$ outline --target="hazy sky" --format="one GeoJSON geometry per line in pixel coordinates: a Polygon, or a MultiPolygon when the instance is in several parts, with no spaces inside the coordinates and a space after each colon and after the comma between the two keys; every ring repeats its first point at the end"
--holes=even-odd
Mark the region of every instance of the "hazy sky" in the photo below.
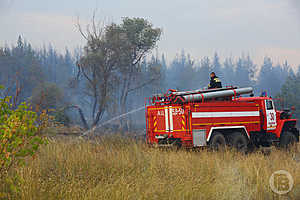
{"type": "Polygon", "coordinates": [[[196,59],[206,56],[212,56],[215,51],[219,53],[221,57],[230,56],[236,57],[242,54],[249,54],[259,65],[265,56],[271,56],[275,63],[282,63],[286,58],[293,66],[300,65],[300,0],[172,0],[153,0],[149,1],[141,0],[51,0],[0,0],[0,45],[15,43],[19,33],[36,47],[40,47],[51,42],[56,48],[62,50],[67,46],[71,48],[85,44],[75,26],[77,15],[83,24],[89,20],[93,11],[97,8],[98,18],[102,20],[119,22],[123,16],[136,17],[144,17],[151,21],[155,26],[162,28],[164,32],[159,45],[159,52],[164,52],[170,61],[182,48],[196,59]]]}

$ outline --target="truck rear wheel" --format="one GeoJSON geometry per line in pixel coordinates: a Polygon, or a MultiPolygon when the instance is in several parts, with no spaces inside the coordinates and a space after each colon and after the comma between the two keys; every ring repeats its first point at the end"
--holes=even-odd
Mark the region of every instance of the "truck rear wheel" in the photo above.
{"type": "Polygon", "coordinates": [[[230,135],[230,143],[237,151],[246,153],[248,149],[248,146],[249,142],[248,138],[244,137],[246,136],[240,132],[235,132],[230,135]]]}
{"type": "Polygon", "coordinates": [[[283,132],[280,138],[280,147],[288,149],[286,148],[288,148],[293,145],[297,142],[297,138],[296,137],[292,132],[286,131],[284,132],[283,132]]]}
{"type": "Polygon", "coordinates": [[[212,137],[209,144],[211,149],[216,151],[221,149],[224,148],[225,148],[226,142],[226,140],[223,134],[218,132],[215,132],[212,136],[212,137]]]}

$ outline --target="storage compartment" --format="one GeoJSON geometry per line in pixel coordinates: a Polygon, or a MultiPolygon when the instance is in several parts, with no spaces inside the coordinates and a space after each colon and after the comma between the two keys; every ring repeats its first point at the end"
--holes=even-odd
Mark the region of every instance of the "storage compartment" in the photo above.
{"type": "Polygon", "coordinates": [[[194,147],[205,146],[207,145],[206,138],[206,130],[204,129],[195,129],[191,132],[193,132],[193,143],[194,147]]]}

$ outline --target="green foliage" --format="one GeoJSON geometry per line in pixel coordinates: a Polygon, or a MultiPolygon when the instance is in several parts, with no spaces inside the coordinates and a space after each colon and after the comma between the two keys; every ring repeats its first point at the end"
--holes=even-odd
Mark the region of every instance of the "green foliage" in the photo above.
{"type": "Polygon", "coordinates": [[[277,96],[281,101],[285,108],[291,108],[293,105],[295,108],[295,114],[299,119],[300,115],[300,76],[295,76],[297,77],[289,77],[283,85],[281,89],[281,91],[277,96]]]}
{"type": "Polygon", "coordinates": [[[66,126],[69,126],[70,122],[70,119],[63,109],[62,111],[58,110],[60,111],[55,111],[54,114],[54,118],[55,122],[57,122],[66,126]]]}
{"type": "MultiPolygon", "coordinates": [[[[153,70],[145,76],[141,71],[141,62],[152,49],[156,46],[161,34],[161,29],[153,27],[151,23],[142,18],[124,18],[121,24],[112,23],[103,27],[97,25],[93,18],[91,29],[88,28],[87,33],[83,33],[79,25],[79,29],[84,37],[87,41],[84,54],[80,59],[78,63],[79,70],[79,74],[83,77],[86,87],[83,95],[91,97],[91,106],[92,126],[96,126],[107,110],[108,102],[112,99],[117,99],[120,104],[120,108],[125,109],[129,93],[153,82],[152,80],[142,80],[146,77],[150,77],[155,74],[159,74],[159,68],[153,67],[153,70]]],[[[120,113],[126,113],[123,109],[120,113]]]]}
{"type": "Polygon", "coordinates": [[[144,56],[146,52],[151,51],[155,46],[160,38],[162,30],[158,28],[154,28],[152,24],[148,21],[146,19],[140,18],[129,18],[127,17],[123,19],[123,23],[119,25],[119,28],[125,37],[122,38],[126,40],[125,42],[121,44],[127,47],[127,51],[123,53],[129,52],[128,53],[136,52],[135,53],[137,54],[134,55],[139,55],[144,56]]]}
{"type": "Polygon", "coordinates": [[[36,112],[34,112],[30,109],[26,103],[23,103],[13,110],[13,106],[11,103],[10,97],[5,98],[0,100],[0,166],[0,181],[7,174],[12,167],[17,166],[23,163],[25,158],[29,156],[34,156],[40,145],[45,143],[47,141],[40,136],[43,129],[47,126],[48,120],[47,116],[45,112],[38,116],[36,112]]]}
{"type": "MultiPolygon", "coordinates": [[[[28,101],[26,100],[32,96],[33,90],[39,85],[46,81],[57,84],[60,88],[64,88],[68,87],[69,80],[73,77],[75,70],[75,57],[67,50],[62,54],[58,53],[50,43],[49,47],[44,47],[41,49],[33,49],[30,43],[21,37],[19,37],[17,43],[14,45],[0,47],[0,84],[5,86],[4,95],[14,96],[18,89],[22,89],[18,95],[18,102],[28,101]]],[[[80,54],[79,50],[77,54],[80,54]]]]}
{"type": "Polygon", "coordinates": [[[16,91],[20,88],[22,88],[22,92],[18,94],[18,100],[23,101],[31,95],[32,90],[35,86],[43,81],[45,77],[42,71],[42,66],[38,59],[37,54],[36,56],[37,51],[34,51],[29,43],[25,42],[20,36],[16,45],[10,48],[6,47],[5,49],[0,48],[0,68],[1,72],[0,77],[0,84],[4,85],[9,89],[7,92],[8,95],[15,95],[16,91]]]}
{"type": "Polygon", "coordinates": [[[64,105],[64,95],[62,89],[57,86],[56,84],[52,83],[45,83],[38,85],[33,91],[32,98],[31,96],[31,101],[32,105],[36,107],[37,105],[39,108],[40,109],[45,109],[47,110],[52,109],[56,109],[64,105]]]}
{"type": "MultiPolygon", "coordinates": [[[[189,54],[187,56],[184,51],[185,50],[182,50],[181,55],[176,57],[171,64],[171,70],[169,70],[174,72],[169,74],[168,75],[172,81],[173,80],[175,81],[171,84],[173,84],[173,88],[180,90],[198,89],[199,85],[195,88],[194,88],[196,84],[194,83],[200,84],[200,82],[199,77],[197,73],[197,69],[194,66],[194,62],[191,58],[189,54]]],[[[206,84],[206,79],[204,84],[206,84]]],[[[210,72],[208,71],[207,75],[210,72]]]]}

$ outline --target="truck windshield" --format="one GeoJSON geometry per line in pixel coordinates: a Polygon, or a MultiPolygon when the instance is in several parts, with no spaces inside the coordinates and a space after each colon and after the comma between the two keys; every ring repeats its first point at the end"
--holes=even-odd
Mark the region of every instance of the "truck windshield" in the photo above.
{"type": "Polygon", "coordinates": [[[267,110],[273,110],[273,102],[271,100],[267,100],[266,102],[266,106],[267,110]]]}

